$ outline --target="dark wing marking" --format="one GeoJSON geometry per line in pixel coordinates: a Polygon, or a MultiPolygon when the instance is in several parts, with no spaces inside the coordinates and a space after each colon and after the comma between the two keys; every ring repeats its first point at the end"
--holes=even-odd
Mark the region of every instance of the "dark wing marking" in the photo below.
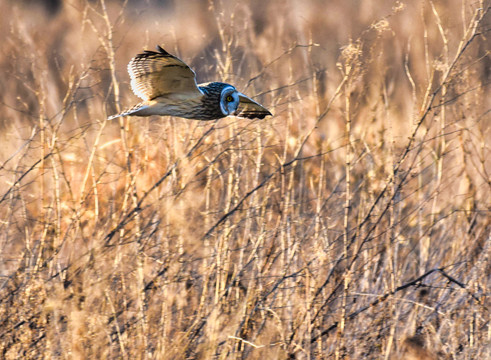
{"type": "Polygon", "coordinates": [[[147,50],[135,56],[128,64],[128,69],[131,79],[131,86],[134,93],[144,100],[150,100],[160,96],[172,95],[186,97],[192,97],[204,94],[199,89],[197,85],[194,71],[187,66],[183,61],[169,53],[159,46],[157,46],[157,51],[151,51],[147,50]]]}
{"type": "Polygon", "coordinates": [[[238,108],[234,115],[240,117],[252,119],[257,118],[262,119],[269,115],[272,115],[270,111],[269,111],[264,107],[243,94],[239,92],[239,96],[240,102],[238,108]]]}

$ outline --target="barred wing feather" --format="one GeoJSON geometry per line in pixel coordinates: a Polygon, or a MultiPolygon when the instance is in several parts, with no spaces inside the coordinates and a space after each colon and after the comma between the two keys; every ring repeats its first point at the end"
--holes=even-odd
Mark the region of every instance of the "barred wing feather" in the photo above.
{"type": "Polygon", "coordinates": [[[252,119],[257,118],[262,119],[269,115],[272,115],[271,112],[261,105],[243,94],[239,92],[239,97],[240,101],[239,105],[234,115],[239,117],[252,119]]]}
{"type": "Polygon", "coordinates": [[[183,61],[167,52],[159,46],[157,46],[157,51],[151,51],[147,50],[142,53],[135,56],[128,64],[128,69],[131,79],[131,86],[134,93],[144,100],[151,100],[161,96],[170,96],[186,98],[204,95],[197,86],[195,73],[183,61]]]}

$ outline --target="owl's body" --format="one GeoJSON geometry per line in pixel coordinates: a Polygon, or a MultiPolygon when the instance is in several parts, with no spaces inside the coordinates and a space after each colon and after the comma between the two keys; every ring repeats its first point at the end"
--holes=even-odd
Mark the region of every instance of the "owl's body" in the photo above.
{"type": "Polygon", "coordinates": [[[267,109],[236,90],[232,85],[219,82],[214,82],[197,85],[194,72],[183,62],[157,45],[158,52],[146,51],[134,57],[127,66],[131,79],[131,84],[133,92],[144,100],[144,101],[121,113],[109,117],[110,120],[121,116],[139,116],[166,115],[201,120],[213,120],[231,115],[249,118],[262,118],[271,114],[267,109]]]}

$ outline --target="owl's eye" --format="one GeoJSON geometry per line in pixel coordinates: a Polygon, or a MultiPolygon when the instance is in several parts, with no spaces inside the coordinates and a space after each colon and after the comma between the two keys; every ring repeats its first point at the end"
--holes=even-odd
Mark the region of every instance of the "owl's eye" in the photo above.
{"type": "Polygon", "coordinates": [[[229,96],[226,97],[226,101],[231,102],[233,101],[233,97],[229,95],[229,96]]]}

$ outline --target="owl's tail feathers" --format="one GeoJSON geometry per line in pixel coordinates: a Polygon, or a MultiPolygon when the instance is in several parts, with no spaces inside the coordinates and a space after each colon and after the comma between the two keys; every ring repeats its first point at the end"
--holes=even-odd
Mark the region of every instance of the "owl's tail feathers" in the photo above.
{"type": "Polygon", "coordinates": [[[142,111],[148,108],[148,105],[144,103],[139,103],[128,109],[118,114],[112,115],[107,118],[107,120],[112,120],[119,117],[130,116],[128,115],[139,116],[145,116],[142,111]]]}

